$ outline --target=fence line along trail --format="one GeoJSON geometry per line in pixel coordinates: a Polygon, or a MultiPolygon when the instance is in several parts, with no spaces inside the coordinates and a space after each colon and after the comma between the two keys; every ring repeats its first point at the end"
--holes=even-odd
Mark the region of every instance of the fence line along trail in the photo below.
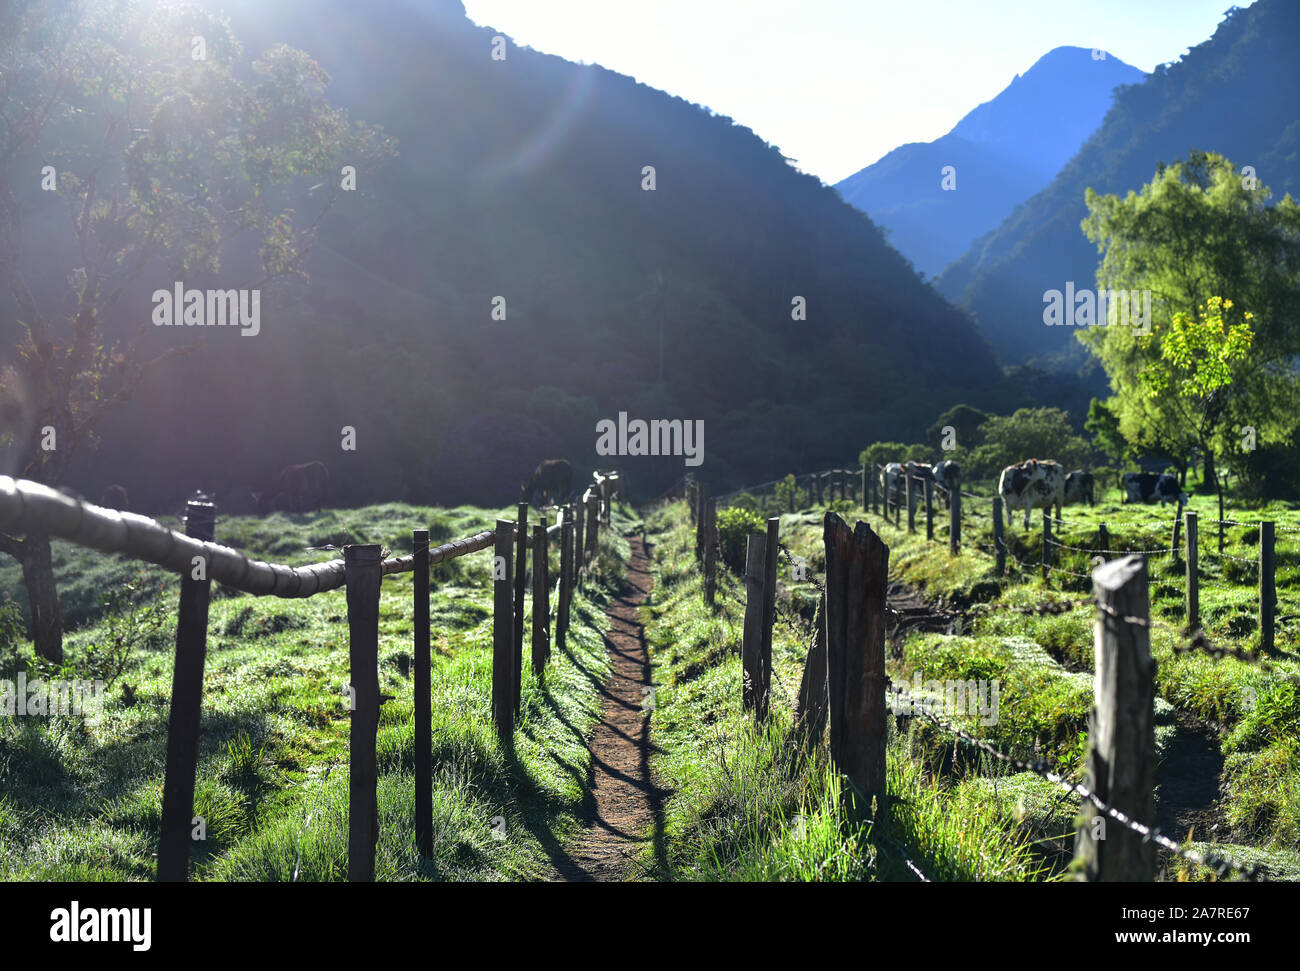
{"type": "Polygon", "coordinates": [[[567,849],[567,856],[557,861],[555,879],[570,881],[619,881],[635,875],[635,860],[660,812],[661,795],[650,776],[651,745],[650,736],[654,697],[651,666],[639,610],[647,601],[653,582],[645,544],[640,537],[628,536],[631,551],[627,587],[611,603],[608,612],[610,627],[606,642],[612,668],[602,691],[602,716],[589,741],[592,758],[589,806],[583,829],[567,849]]]}

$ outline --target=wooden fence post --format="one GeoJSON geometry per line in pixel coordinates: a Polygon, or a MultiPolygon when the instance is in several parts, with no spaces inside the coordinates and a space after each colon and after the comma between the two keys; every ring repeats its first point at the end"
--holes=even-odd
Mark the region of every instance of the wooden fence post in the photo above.
{"type": "Polygon", "coordinates": [[[815,639],[809,648],[802,676],[795,715],[797,737],[801,740],[819,740],[825,727],[828,700],[827,677],[826,599],[824,592],[821,597],[816,617],[815,639]]]}
{"type": "Polygon", "coordinates": [[[996,562],[996,576],[1005,576],[1007,552],[1005,542],[1003,514],[1003,499],[999,496],[992,499],[993,534],[996,562]]]}
{"type": "Polygon", "coordinates": [[[706,603],[711,607],[715,606],[718,545],[716,525],[716,499],[710,498],[707,505],[707,535],[704,556],[704,594],[706,603]]]}
{"type": "Polygon", "coordinates": [[[563,650],[566,646],[569,623],[569,613],[573,582],[573,558],[574,532],[571,506],[566,506],[561,508],[560,553],[560,580],[559,601],[557,605],[557,619],[556,642],[557,650],[563,650]]]}
{"type": "Polygon", "coordinates": [[[528,539],[528,503],[519,503],[514,562],[513,647],[514,660],[512,676],[513,680],[513,706],[516,713],[520,710],[521,694],[523,642],[527,565],[528,539]]]}
{"type": "Polygon", "coordinates": [[[544,513],[542,522],[534,526],[533,545],[532,646],[532,664],[535,675],[541,676],[550,655],[549,607],[549,557],[546,518],[544,513]]]}
{"type": "Polygon", "coordinates": [[[874,478],[870,473],[870,469],[869,464],[865,463],[862,466],[862,480],[861,484],[862,492],[862,504],[864,513],[870,510],[874,512],[875,499],[874,478]]]}
{"type": "Polygon", "coordinates": [[[885,793],[886,683],[884,652],[887,580],[889,549],[866,523],[858,522],[853,531],[836,514],[828,512],[823,522],[826,557],[826,636],[831,755],[840,771],[848,778],[852,790],[846,794],[850,813],[858,819],[870,815],[873,795],[883,802],[885,793]]]}
{"type": "MultiPolygon", "coordinates": [[[[1099,604],[1095,637],[1096,703],[1091,719],[1087,785],[1102,802],[1143,825],[1154,825],[1154,751],[1153,680],[1156,667],[1149,650],[1149,602],[1147,564],[1142,555],[1128,555],[1093,570],[1094,594],[1099,604]]],[[[1155,844],[1101,813],[1090,800],[1083,801],[1083,822],[1076,836],[1076,854],[1089,881],[1152,881],[1155,875],[1155,844]]]]}
{"type": "Polygon", "coordinates": [[[494,595],[493,658],[492,683],[492,709],[499,739],[503,745],[509,747],[513,741],[514,691],[513,611],[512,582],[513,577],[512,560],[515,522],[499,518],[496,523],[493,569],[494,595]]]}
{"type": "Polygon", "coordinates": [[[1259,550],[1259,622],[1261,638],[1260,649],[1262,653],[1271,653],[1274,647],[1276,598],[1275,593],[1275,551],[1274,547],[1275,525],[1274,521],[1264,521],[1260,523],[1259,550]]]}
{"type": "Polygon", "coordinates": [[[962,495],[958,483],[954,483],[951,499],[950,514],[950,554],[955,556],[959,553],[961,545],[961,513],[962,495]]]}
{"type": "MultiPolygon", "coordinates": [[[[187,881],[192,835],[195,779],[200,743],[200,726],[210,593],[206,557],[202,564],[201,579],[194,579],[195,568],[182,574],[177,623],[176,646],[168,727],[163,799],[158,850],[157,880],[168,882],[187,881]]],[[[203,500],[190,500],[186,506],[186,535],[205,542],[213,541],[215,526],[215,505],[203,500]]]]}
{"type": "Polygon", "coordinates": [[[587,558],[589,562],[595,560],[598,556],[599,532],[598,499],[594,497],[588,502],[587,513],[588,522],[587,527],[587,558]]]}
{"type": "Polygon", "coordinates": [[[584,564],[583,558],[585,527],[585,509],[579,499],[572,506],[574,516],[575,542],[573,555],[574,589],[579,588],[584,564]]]}
{"type": "Polygon", "coordinates": [[[1178,554],[1181,537],[1181,529],[1184,510],[1184,504],[1180,498],[1177,511],[1174,522],[1171,549],[1171,557],[1176,560],[1178,554]]]}
{"type": "Polygon", "coordinates": [[[934,535],[933,480],[926,478],[924,480],[924,497],[926,509],[926,537],[927,541],[933,541],[934,535]]]}
{"type": "Polygon", "coordinates": [[[382,578],[382,548],[376,544],[351,544],[344,547],[352,709],[349,743],[349,828],[348,851],[349,880],[353,882],[373,882],[375,849],[378,840],[376,742],[380,702],[378,671],[378,626],[380,590],[382,578]]]}
{"type": "Polygon", "coordinates": [[[696,537],[695,552],[697,562],[702,562],[705,537],[705,523],[706,515],[705,510],[708,498],[708,485],[702,482],[698,486],[698,505],[696,521],[696,537]]]}
{"type": "Polygon", "coordinates": [[[742,704],[745,711],[756,708],[761,680],[760,659],[762,640],[762,622],[764,614],[764,583],[766,552],[766,535],[761,533],[750,533],[748,539],[746,565],[746,601],[742,641],[742,704]]]}
{"type": "Polygon", "coordinates": [[[1185,557],[1187,630],[1194,631],[1200,627],[1199,621],[1198,514],[1189,510],[1186,514],[1186,552],[1185,557]]]}
{"type": "Polygon", "coordinates": [[[1041,559],[1042,567],[1042,576],[1045,582],[1048,579],[1053,560],[1051,550],[1052,536],[1050,507],[1043,510],[1042,555],[1041,559]]]}
{"type": "Polygon", "coordinates": [[[1098,547],[1104,559],[1109,560],[1110,542],[1108,527],[1105,522],[1101,522],[1098,527],[1098,547]]]}
{"type": "Polygon", "coordinates": [[[909,534],[915,533],[915,510],[913,476],[905,470],[905,500],[907,508],[907,530],[909,534]]]}
{"type": "Polygon", "coordinates": [[[759,675],[757,699],[757,718],[761,721],[767,718],[770,694],[772,644],[778,565],[779,543],[779,516],[767,519],[767,531],[764,549],[763,609],[758,669],[759,675]]]}
{"type": "Polygon", "coordinates": [[[429,529],[415,529],[413,535],[414,568],[413,573],[413,629],[414,680],[415,824],[417,845],[422,858],[431,857],[433,844],[432,805],[431,671],[429,529]]]}

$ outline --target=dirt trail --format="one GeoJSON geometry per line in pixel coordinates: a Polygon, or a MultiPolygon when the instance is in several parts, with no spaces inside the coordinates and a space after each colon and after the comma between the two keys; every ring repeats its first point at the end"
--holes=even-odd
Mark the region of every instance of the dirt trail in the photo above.
{"type": "Polygon", "coordinates": [[[556,864],[556,879],[570,881],[620,881],[636,869],[631,859],[639,851],[660,810],[661,794],[650,778],[650,730],[651,668],[638,608],[647,601],[653,583],[645,544],[641,537],[629,537],[631,556],[628,567],[628,584],[607,610],[611,626],[605,639],[612,667],[603,691],[603,715],[590,740],[593,765],[589,780],[591,799],[583,830],[556,864]]]}

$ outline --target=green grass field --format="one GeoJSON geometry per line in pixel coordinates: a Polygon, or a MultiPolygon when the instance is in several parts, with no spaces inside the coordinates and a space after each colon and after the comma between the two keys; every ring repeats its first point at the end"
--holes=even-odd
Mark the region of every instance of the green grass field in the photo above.
{"type": "MultiPolygon", "coordinates": [[[[605,531],[599,558],[574,601],[570,639],[539,680],[526,664],[515,750],[509,757],[498,744],[490,720],[492,625],[489,550],[434,567],[432,580],[434,844],[433,858],[420,861],[414,839],[412,684],[407,674],[412,632],[411,574],[389,576],[382,586],[379,658],[380,690],[396,697],[382,707],[378,737],[380,830],[375,877],[384,881],[537,879],[550,873],[550,861],[580,824],[590,757],[585,738],[600,709],[599,689],[606,669],[603,600],[619,585],[628,551],[616,528],[627,521],[617,508],[614,531],[605,531]]],[[[39,668],[47,676],[111,678],[105,713],[97,725],[83,716],[0,718],[0,878],[8,880],[147,880],[153,877],[161,804],[179,579],[160,570],[56,542],[55,559],[69,625],[63,669],[39,668]]],[[[198,880],[346,880],[349,717],[340,688],[349,680],[344,590],[301,600],[255,598],[213,584],[195,810],[206,822],[206,840],[196,842],[191,864],[198,880]]],[[[427,525],[434,543],[477,532],[514,510],[434,509],[390,504],[321,514],[221,519],[216,539],[258,558],[297,565],[340,554],[306,548],[372,541],[398,553],[410,550],[412,524],[427,525]]],[[[31,647],[0,650],[4,678],[25,664],[34,677],[31,647]]],[[[15,565],[0,566],[0,590],[21,590],[15,565]]]]}
{"type": "MultiPolygon", "coordinates": [[[[766,730],[757,732],[740,709],[743,591],[725,574],[716,615],[704,608],[684,505],[662,506],[649,520],[655,532],[659,587],[648,625],[662,687],[656,717],[657,769],[677,794],[668,803],[668,877],[691,879],[919,879],[905,859],[930,879],[1069,879],[1077,803],[1034,774],[1009,772],[1006,766],[920,719],[889,726],[889,815],[872,824],[848,826],[836,806],[837,787],[820,748],[807,758],[794,755],[785,741],[808,639],[778,619],[774,632],[773,716],[766,730]]],[[[914,535],[867,514],[891,549],[891,575],[963,615],[962,634],[912,633],[896,646],[887,666],[893,680],[998,678],[1002,686],[998,721],[987,728],[969,717],[959,725],[1011,756],[1045,758],[1080,779],[1093,693],[1093,608],[1087,604],[1092,553],[1057,550],[1061,572],[1040,578],[1041,512],[1026,535],[1021,514],[1006,535],[1014,560],[1004,579],[994,573],[989,504],[967,499],[962,554],[949,556],[945,524],[927,544],[922,509],[914,535]],[[1023,613],[1046,603],[1058,604],[1059,613],[1023,613]]],[[[1157,662],[1156,759],[1173,769],[1190,735],[1206,731],[1223,753],[1219,792],[1204,809],[1213,831],[1169,832],[1174,839],[1260,866],[1269,879],[1300,879],[1300,692],[1283,675],[1300,673],[1300,531],[1300,511],[1290,504],[1231,510],[1225,518],[1248,522],[1271,517],[1278,522],[1278,626],[1273,675],[1243,661],[1175,650],[1185,642],[1182,559],[1151,557],[1152,649],[1157,662]]],[[[1243,559],[1217,558],[1213,499],[1192,499],[1201,518],[1202,623],[1217,643],[1246,650],[1258,647],[1255,568],[1256,527],[1230,527],[1225,552],[1243,559]]],[[[1114,502],[1065,509],[1058,542],[1094,550],[1097,522],[1108,522],[1111,550],[1171,548],[1173,511],[1114,502]]],[[[781,540],[817,574],[824,568],[821,509],[781,515],[781,540]]],[[[812,586],[795,582],[782,562],[780,597],[811,620],[812,586]]],[[[1207,870],[1162,854],[1165,879],[1208,879],[1207,870]]],[[[850,523],[864,514],[841,501],[838,509],[850,523]]]]}

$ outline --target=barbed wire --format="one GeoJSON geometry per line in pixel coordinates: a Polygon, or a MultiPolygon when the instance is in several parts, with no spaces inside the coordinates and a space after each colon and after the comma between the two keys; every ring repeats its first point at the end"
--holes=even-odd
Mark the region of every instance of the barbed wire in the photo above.
{"type": "Polygon", "coordinates": [[[1257,865],[1246,865],[1213,853],[1201,854],[1186,848],[1165,836],[1158,829],[1132,819],[1121,811],[1111,807],[1082,783],[1069,781],[1063,774],[1055,771],[1043,760],[1029,762],[1006,754],[960,728],[943,722],[921,706],[913,709],[917,715],[926,719],[942,730],[951,733],[977,747],[980,751],[1021,771],[1029,771],[1048,781],[1065,788],[1069,794],[1076,794],[1092,804],[1098,811],[1138,835],[1187,860],[1209,868],[1221,877],[1229,868],[1238,872],[1251,882],[1268,882],[1257,865]]]}
{"type": "Polygon", "coordinates": [[[1059,542],[1053,538],[1044,537],[1044,541],[1053,546],[1081,553],[1109,555],[1124,554],[1165,554],[1182,552],[1182,547],[1167,547],[1143,549],[1123,549],[1119,550],[1107,549],[1093,549],[1075,546],[1059,542]]]}

